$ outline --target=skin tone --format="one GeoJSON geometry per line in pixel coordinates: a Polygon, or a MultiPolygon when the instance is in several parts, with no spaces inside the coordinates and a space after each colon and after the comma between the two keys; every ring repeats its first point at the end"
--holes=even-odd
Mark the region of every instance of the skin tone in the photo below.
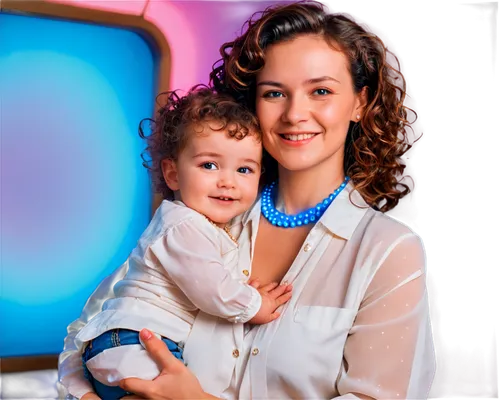
{"type": "Polygon", "coordinates": [[[230,137],[225,130],[219,131],[213,129],[218,127],[216,122],[208,122],[194,128],[185,146],[180,153],[177,160],[163,160],[162,165],[163,174],[166,182],[170,189],[180,193],[181,200],[190,208],[195,210],[204,215],[223,228],[231,219],[249,209],[256,199],[261,171],[262,145],[255,133],[240,140],[230,137]]]}
{"type": "MultiPolygon", "coordinates": [[[[350,121],[358,121],[357,116],[362,114],[366,101],[366,92],[355,93],[347,59],[344,54],[336,50],[321,37],[310,35],[302,35],[293,40],[269,46],[266,50],[266,63],[257,76],[257,90],[256,109],[263,133],[263,144],[267,151],[279,162],[279,186],[277,204],[283,204],[286,213],[293,214],[313,206],[326,197],[338,187],[344,179],[343,160],[344,146],[350,121]]],[[[273,226],[261,216],[252,266],[252,277],[259,280],[256,285],[282,280],[303,244],[312,225],[291,229],[285,229],[273,226]]],[[[124,385],[147,398],[165,399],[182,398],[213,398],[202,390],[187,369],[180,366],[172,367],[173,361],[168,349],[153,337],[148,348],[165,372],[153,381],[133,380],[133,386],[127,386],[133,379],[123,381],[124,385]],[[192,385],[194,392],[185,396],[174,391],[185,385],[192,385]]]]}

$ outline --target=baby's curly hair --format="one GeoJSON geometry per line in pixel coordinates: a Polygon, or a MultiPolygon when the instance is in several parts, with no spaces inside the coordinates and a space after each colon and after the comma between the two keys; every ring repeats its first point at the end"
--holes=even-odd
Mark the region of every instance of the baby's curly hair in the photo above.
{"type": "MultiPolygon", "coordinates": [[[[385,212],[395,207],[401,198],[410,192],[409,186],[399,181],[405,168],[402,157],[411,147],[408,137],[407,130],[417,117],[415,112],[403,104],[406,94],[406,84],[397,59],[376,35],[369,32],[349,17],[342,14],[328,14],[321,3],[308,1],[269,7],[263,12],[254,14],[246,23],[247,29],[243,34],[220,48],[222,59],[215,63],[210,76],[211,83],[218,91],[228,93],[255,111],[256,75],[264,66],[266,48],[273,44],[291,40],[302,35],[317,35],[322,37],[334,48],[343,52],[348,60],[355,93],[359,93],[367,86],[367,104],[359,122],[351,123],[344,150],[344,172],[350,177],[353,184],[370,206],[385,212]],[[390,66],[387,55],[393,55],[396,66],[390,66]],[[407,117],[408,111],[416,117],[410,122],[407,117]]],[[[268,154],[264,154],[265,181],[269,182],[277,179],[277,163],[268,154]]]]}
{"type": "Polygon", "coordinates": [[[229,94],[219,93],[203,85],[196,85],[183,96],[179,96],[177,91],[164,92],[157,96],[158,109],[155,119],[147,118],[142,120],[139,125],[139,136],[146,140],[147,146],[142,154],[143,164],[150,172],[154,190],[165,198],[170,200],[174,199],[174,193],[166,184],[162,171],[162,161],[166,159],[177,160],[178,156],[188,141],[191,134],[203,132],[203,124],[210,123],[210,128],[217,131],[224,131],[238,141],[249,135],[256,135],[257,140],[261,140],[259,124],[253,113],[237,102],[229,94]],[[149,135],[145,134],[144,123],[149,123],[149,135]],[[161,100],[166,98],[165,103],[161,100]]]}

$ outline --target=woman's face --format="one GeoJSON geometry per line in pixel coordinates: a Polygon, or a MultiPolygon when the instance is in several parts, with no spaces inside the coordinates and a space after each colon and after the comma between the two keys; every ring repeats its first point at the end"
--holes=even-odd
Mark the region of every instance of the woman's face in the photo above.
{"type": "Polygon", "coordinates": [[[322,170],[326,168],[343,174],[344,145],[350,121],[357,121],[357,115],[361,113],[361,96],[354,92],[347,59],[342,52],[336,51],[321,37],[310,35],[303,35],[293,40],[272,45],[267,48],[265,65],[257,76],[256,110],[263,133],[263,144],[272,157],[276,159],[282,168],[291,171],[322,170]]]}

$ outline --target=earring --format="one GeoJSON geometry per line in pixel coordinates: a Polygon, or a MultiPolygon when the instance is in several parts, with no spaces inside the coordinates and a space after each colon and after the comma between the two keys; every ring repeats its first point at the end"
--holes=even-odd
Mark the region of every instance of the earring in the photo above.
{"type": "Polygon", "coordinates": [[[356,116],[357,121],[358,120],[360,119],[360,115],[358,113],[356,116]]]}

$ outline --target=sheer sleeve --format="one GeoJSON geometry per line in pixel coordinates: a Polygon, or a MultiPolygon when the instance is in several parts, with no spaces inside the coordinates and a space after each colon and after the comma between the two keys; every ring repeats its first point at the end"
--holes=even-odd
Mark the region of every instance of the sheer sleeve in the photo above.
{"type": "Polygon", "coordinates": [[[107,300],[114,297],[113,287],[117,282],[125,276],[128,268],[128,262],[125,262],[109,276],[103,280],[87,301],[79,318],[72,322],[67,329],[68,333],[64,340],[64,347],[62,352],[59,356],[58,367],[59,381],[70,394],[78,398],[82,397],[84,394],[93,391],[91,384],[85,378],[83,374],[83,366],[81,357],[82,347],[82,343],[76,340],[76,336],[79,332],[88,322],[92,318],[101,311],[103,303],[107,300]]]}
{"type": "Polygon", "coordinates": [[[186,222],[175,226],[151,246],[151,250],[164,268],[168,275],[195,306],[206,313],[223,318],[235,323],[239,322],[244,323],[251,319],[259,311],[261,304],[261,296],[257,290],[244,282],[233,278],[229,270],[225,268],[221,254],[220,246],[215,235],[196,226],[192,223],[186,222]]]}
{"type": "Polygon", "coordinates": [[[337,382],[338,391],[342,398],[404,399],[411,398],[425,399],[428,395],[435,371],[435,362],[431,334],[425,280],[425,256],[422,244],[419,238],[412,233],[402,237],[388,249],[365,294],[345,346],[343,367],[337,382]]]}

